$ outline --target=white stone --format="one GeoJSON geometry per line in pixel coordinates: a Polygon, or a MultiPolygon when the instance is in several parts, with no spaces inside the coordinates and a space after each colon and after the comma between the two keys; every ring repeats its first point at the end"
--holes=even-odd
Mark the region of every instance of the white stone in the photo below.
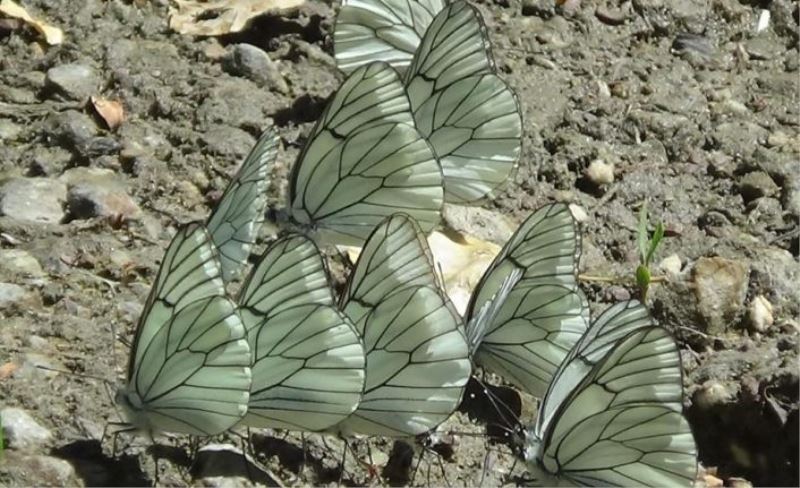
{"type": "Polygon", "coordinates": [[[62,182],[45,178],[14,178],[4,183],[0,188],[0,214],[5,215],[18,220],[37,223],[59,223],[64,217],[63,206],[66,200],[66,186],[62,182]]]}
{"type": "Polygon", "coordinates": [[[23,304],[25,302],[30,298],[30,294],[24,287],[10,283],[0,283],[0,309],[6,308],[15,305],[23,304]]]}
{"type": "Polygon", "coordinates": [[[0,268],[8,271],[14,274],[19,274],[38,277],[45,275],[39,262],[31,254],[26,251],[17,249],[2,249],[0,252],[0,268]]]}
{"type": "Polygon", "coordinates": [[[696,391],[693,397],[693,401],[699,408],[708,409],[715,406],[727,403],[734,399],[735,393],[730,388],[715,380],[710,380],[702,385],[700,389],[696,391]]]}
{"type": "Polygon", "coordinates": [[[586,210],[581,206],[577,204],[569,204],[569,208],[571,212],[574,219],[579,223],[583,223],[589,220],[589,216],[586,210]]]}
{"type": "Polygon", "coordinates": [[[2,416],[2,427],[5,431],[5,435],[10,447],[20,450],[39,446],[47,442],[51,439],[52,435],[50,431],[41,425],[26,412],[20,408],[8,407],[0,411],[0,416],[2,416]]]}
{"type": "Polygon", "coordinates": [[[606,185],[614,182],[614,165],[611,163],[607,163],[602,160],[598,159],[591,162],[585,171],[585,176],[593,183],[598,186],[606,185]]]}
{"type": "Polygon", "coordinates": [[[770,11],[766,9],[762,9],[760,13],[756,27],[756,33],[760,33],[768,28],[770,23],[770,15],[771,17],[770,11]]]}
{"type": "Polygon", "coordinates": [[[751,301],[748,311],[749,327],[756,332],[764,332],[774,323],[773,310],[772,304],[762,295],[758,295],[751,301]]]}
{"type": "Polygon", "coordinates": [[[658,266],[661,271],[669,275],[676,275],[680,273],[682,267],[682,263],[680,258],[677,254],[673,254],[666,257],[660,262],[658,266]]]}

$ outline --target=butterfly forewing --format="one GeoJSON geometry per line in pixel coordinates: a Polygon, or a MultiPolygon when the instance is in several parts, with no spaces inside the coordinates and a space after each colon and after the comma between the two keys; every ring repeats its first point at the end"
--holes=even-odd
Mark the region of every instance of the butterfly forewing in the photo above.
{"type": "Polygon", "coordinates": [[[263,222],[267,201],[267,190],[270,182],[269,175],[269,167],[276,159],[278,148],[278,138],[273,129],[264,132],[259,140],[248,155],[226,189],[221,199],[207,221],[206,226],[219,253],[223,279],[226,283],[237,277],[246,263],[258,232],[258,225],[263,222]]]}
{"type": "Polygon", "coordinates": [[[344,0],[337,17],[334,33],[334,49],[337,66],[346,73],[374,61],[383,61],[388,63],[401,73],[405,71],[420,43],[422,37],[436,14],[444,8],[446,2],[442,0],[344,0]]]}
{"type": "Polygon", "coordinates": [[[315,431],[324,430],[346,418],[358,406],[364,386],[365,355],[361,341],[349,319],[333,305],[331,290],[321,256],[313,242],[303,236],[288,236],[277,241],[268,248],[247,280],[240,295],[240,313],[245,326],[252,353],[253,382],[248,413],[242,423],[249,426],[315,431]]]}

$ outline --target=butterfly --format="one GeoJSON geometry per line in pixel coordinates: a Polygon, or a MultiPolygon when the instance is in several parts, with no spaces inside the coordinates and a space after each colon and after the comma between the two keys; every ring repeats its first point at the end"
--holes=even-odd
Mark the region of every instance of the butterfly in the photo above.
{"type": "Polygon", "coordinates": [[[448,418],[459,404],[471,371],[468,348],[458,315],[439,289],[438,280],[432,268],[432,259],[421,229],[409,216],[397,214],[388,218],[373,231],[360,254],[340,301],[343,310],[351,319],[362,337],[367,356],[365,388],[361,403],[352,415],[334,428],[342,435],[359,434],[393,436],[415,436],[429,431],[448,418]]]}
{"type": "Polygon", "coordinates": [[[263,221],[267,203],[267,190],[270,183],[269,166],[276,160],[278,148],[278,138],[274,130],[270,129],[263,133],[242,164],[224,192],[219,202],[205,224],[218,251],[224,281],[228,283],[238,276],[244,267],[256,238],[259,224],[263,221]]]}
{"type": "Polygon", "coordinates": [[[370,233],[383,219],[400,210],[416,219],[425,232],[430,232],[440,221],[443,202],[442,171],[430,145],[415,127],[407,95],[397,72],[386,63],[374,62],[353,71],[332,97],[309,135],[308,140],[292,169],[289,180],[288,219],[323,243],[361,246],[370,233]]]}
{"type": "Polygon", "coordinates": [[[417,128],[431,145],[442,167],[445,185],[445,200],[452,203],[474,203],[490,195],[515,173],[521,152],[522,120],[518,100],[512,89],[498,76],[487,32],[480,13],[465,1],[456,1],[446,5],[442,2],[432,1],[355,0],[345,3],[337,19],[334,36],[336,57],[345,71],[371,59],[386,59],[404,72],[404,82],[417,128]]]}
{"type": "Polygon", "coordinates": [[[518,387],[539,398],[543,396],[555,372],[575,343],[579,341],[589,324],[589,310],[587,300],[577,285],[577,271],[580,252],[580,235],[568,206],[561,204],[550,204],[538,209],[525,220],[504,246],[486,271],[473,292],[465,316],[474,362],[501,376],[518,387]]]}
{"type": "Polygon", "coordinates": [[[359,404],[364,389],[365,355],[361,340],[351,321],[336,307],[322,258],[316,245],[305,236],[290,235],[280,238],[268,247],[244,283],[237,299],[252,355],[252,383],[248,413],[241,423],[253,427],[264,427],[294,430],[322,431],[338,423],[350,415],[359,404]]]}
{"type": "Polygon", "coordinates": [[[136,329],[127,372],[127,383],[117,390],[116,403],[121,406],[128,430],[143,432],[151,437],[160,431],[207,436],[219,434],[235,424],[246,414],[251,383],[250,353],[243,325],[234,302],[226,297],[219,258],[210,236],[203,225],[195,223],[182,227],[171,242],[166,252],[136,329]]]}
{"type": "Polygon", "coordinates": [[[630,301],[612,306],[597,319],[559,367],[541,403],[536,423],[520,440],[522,457],[536,482],[549,486],[693,486],[697,468],[697,451],[691,428],[682,412],[683,387],[680,354],[672,337],[662,328],[655,326],[641,303],[630,301]]]}

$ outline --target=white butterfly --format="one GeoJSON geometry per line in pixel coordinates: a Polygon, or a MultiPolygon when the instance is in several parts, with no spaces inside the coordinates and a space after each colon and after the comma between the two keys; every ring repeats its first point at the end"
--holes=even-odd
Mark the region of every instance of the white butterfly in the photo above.
{"type": "Polygon", "coordinates": [[[580,251],[580,237],[569,208],[563,204],[549,204],[535,211],[519,228],[492,262],[474,291],[466,312],[467,332],[476,363],[498,374],[517,386],[537,397],[543,396],[556,370],[572,347],[581,337],[590,322],[588,304],[577,284],[577,270],[580,251]],[[509,278],[515,271],[519,276],[515,279],[509,278]]]}
{"type": "Polygon", "coordinates": [[[613,306],[597,320],[559,368],[541,404],[536,424],[523,441],[523,455],[529,471],[537,482],[547,486],[692,486],[695,480],[697,451],[691,429],[682,412],[683,387],[680,354],[674,341],[664,329],[652,325],[645,309],[636,301],[613,306]]]}
{"type": "Polygon", "coordinates": [[[313,242],[303,236],[288,236],[278,240],[267,249],[243,286],[239,296],[240,312],[251,348],[253,379],[248,413],[242,423],[249,426],[315,431],[325,430],[349,416],[358,406],[364,389],[365,367],[365,353],[360,338],[350,320],[336,308],[322,258],[313,242]]]}
{"type": "Polygon", "coordinates": [[[401,73],[405,72],[426,31],[436,15],[445,7],[447,2],[443,0],[343,0],[334,31],[334,49],[337,66],[344,72],[348,73],[365,64],[378,60],[387,62],[401,73]]]}
{"type": "Polygon", "coordinates": [[[351,318],[362,335],[367,356],[365,392],[357,410],[336,428],[339,433],[393,436],[415,436],[429,431],[448,418],[459,404],[471,371],[468,347],[457,314],[448,300],[441,295],[431,263],[430,251],[419,227],[408,216],[394,215],[377,227],[361,252],[342,299],[343,310],[351,318]]]}
{"type": "Polygon", "coordinates": [[[440,220],[443,197],[441,168],[430,146],[415,127],[407,96],[398,74],[388,64],[376,62],[363,66],[352,73],[333,96],[311,132],[307,143],[292,169],[289,186],[289,211],[291,219],[326,243],[360,246],[374,228],[386,217],[398,211],[407,213],[418,221],[424,232],[432,230],[440,220]]]}
{"type": "Polygon", "coordinates": [[[236,311],[236,304],[226,297],[217,253],[205,228],[198,224],[189,224],[180,230],[169,245],[136,329],[128,367],[127,384],[117,391],[116,399],[131,430],[139,431],[151,436],[160,432],[173,432],[207,436],[221,433],[236,424],[246,414],[251,382],[250,353],[242,323],[236,311]]]}
{"type": "Polygon", "coordinates": [[[336,24],[334,38],[336,55],[342,69],[346,71],[371,60],[384,59],[404,71],[404,79],[417,129],[427,138],[441,164],[445,182],[445,198],[448,202],[469,203],[482,199],[499,187],[515,172],[521,151],[522,119],[516,95],[497,74],[486,29],[478,11],[463,0],[447,4],[437,1],[356,0],[344,3],[336,24]]]}
{"type": "Polygon", "coordinates": [[[250,152],[227,187],[221,199],[207,220],[206,225],[219,252],[223,279],[227,283],[239,275],[245,264],[257,236],[259,224],[263,223],[267,201],[267,190],[270,182],[269,175],[269,165],[275,161],[278,149],[278,138],[273,129],[264,132],[250,152]]]}

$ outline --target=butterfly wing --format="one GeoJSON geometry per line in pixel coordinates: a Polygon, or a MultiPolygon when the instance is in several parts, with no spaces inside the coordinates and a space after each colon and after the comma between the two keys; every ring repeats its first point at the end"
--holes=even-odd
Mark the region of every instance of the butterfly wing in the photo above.
{"type": "Polygon", "coordinates": [[[361,341],[349,319],[333,305],[331,290],[321,256],[313,242],[303,236],[291,236],[277,240],[265,252],[244,285],[239,298],[240,312],[251,348],[253,380],[248,413],[242,423],[251,426],[316,431],[323,430],[341,421],[353,412],[360,401],[364,386],[365,355],[361,341]]]}
{"type": "Polygon", "coordinates": [[[314,129],[292,172],[289,191],[290,213],[295,221],[316,231],[322,240],[332,244],[361,245],[376,225],[387,216],[399,211],[407,213],[416,219],[425,232],[429,232],[440,220],[443,195],[441,168],[429,144],[415,127],[404,88],[396,72],[386,63],[371,63],[353,72],[332,98],[314,129]]]}
{"type": "Polygon", "coordinates": [[[267,202],[267,190],[269,183],[269,167],[276,159],[278,148],[278,138],[273,129],[264,132],[246,158],[226,189],[221,199],[207,221],[206,226],[219,252],[223,278],[226,283],[238,276],[245,264],[257,236],[258,226],[263,220],[267,202]]]}
{"type": "Polygon", "coordinates": [[[363,317],[391,294],[405,287],[419,285],[438,287],[439,281],[435,273],[433,257],[422,230],[415,220],[403,214],[395,214],[385,220],[373,230],[362,249],[356,264],[341,296],[341,305],[363,335],[363,317]]]}
{"type": "Polygon", "coordinates": [[[402,289],[390,295],[365,316],[364,345],[367,352],[367,372],[364,396],[356,411],[336,428],[344,435],[359,434],[393,436],[415,436],[429,431],[448,418],[458,406],[471,372],[467,343],[459,325],[460,321],[437,290],[423,285],[402,289]]]}
{"type": "Polygon", "coordinates": [[[406,74],[406,85],[413,114],[420,132],[428,139],[441,163],[445,182],[445,198],[447,202],[468,203],[482,199],[499,187],[515,172],[521,151],[522,121],[517,97],[508,85],[497,76],[485,26],[478,11],[464,1],[456,1],[445,8],[436,16],[425,34],[406,74]]]}
{"type": "Polygon", "coordinates": [[[348,73],[359,67],[374,61],[386,61],[401,73],[405,72],[427,29],[436,14],[446,6],[445,0],[344,0],[336,20],[334,35],[334,49],[337,65],[343,72],[348,73]]]}
{"type": "Polygon", "coordinates": [[[516,269],[523,274],[504,299],[488,324],[484,324],[483,338],[477,346],[475,362],[498,374],[535,396],[543,396],[555,372],[572,347],[581,337],[588,325],[588,303],[577,285],[577,270],[580,247],[579,233],[568,207],[562,204],[552,204],[538,209],[520,227],[506,244],[487,270],[476,288],[467,310],[468,336],[474,336],[475,316],[498,292],[503,282],[516,269]]]}
{"type": "Polygon", "coordinates": [[[243,326],[233,302],[225,297],[220,265],[210,237],[204,227],[198,224],[191,224],[178,231],[168,248],[147,301],[135,335],[128,371],[128,384],[118,391],[117,398],[133,427],[151,434],[158,432],[175,432],[199,435],[215,435],[233,426],[246,412],[251,380],[250,355],[243,326]]]}
{"type": "Polygon", "coordinates": [[[691,429],[682,412],[683,387],[680,355],[674,340],[660,327],[645,327],[632,332],[616,343],[558,407],[555,415],[543,432],[536,432],[526,454],[527,461],[533,470],[560,483],[597,486],[693,486],[696,472],[696,448],[691,429]]]}

